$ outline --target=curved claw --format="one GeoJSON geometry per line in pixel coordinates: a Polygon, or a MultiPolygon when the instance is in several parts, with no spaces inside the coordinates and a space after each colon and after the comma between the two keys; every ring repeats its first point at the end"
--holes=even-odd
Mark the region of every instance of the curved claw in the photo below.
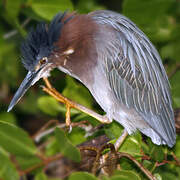
{"type": "Polygon", "coordinates": [[[72,125],[70,123],[68,133],[71,133],[72,129],[72,125]]]}

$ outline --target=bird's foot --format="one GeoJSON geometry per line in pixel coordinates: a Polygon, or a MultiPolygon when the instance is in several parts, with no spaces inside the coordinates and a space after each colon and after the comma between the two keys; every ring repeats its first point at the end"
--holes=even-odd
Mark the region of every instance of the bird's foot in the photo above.
{"type": "Polygon", "coordinates": [[[103,147],[102,145],[102,150],[104,150],[108,148],[109,149],[111,150],[107,153],[101,156],[100,163],[101,161],[101,167],[100,165],[101,173],[102,173],[106,175],[112,175],[112,173],[113,173],[116,168],[117,170],[118,161],[117,152],[114,145],[110,143],[107,144],[106,143],[103,147]]]}
{"type": "Polygon", "coordinates": [[[103,115],[102,118],[103,123],[108,124],[112,123],[113,119],[109,118],[108,117],[107,115],[103,115]]]}
{"type": "Polygon", "coordinates": [[[54,88],[53,88],[51,84],[47,78],[43,78],[44,81],[46,85],[46,87],[43,86],[43,91],[44,91],[53,97],[58,101],[65,104],[67,108],[66,115],[66,122],[67,126],[71,127],[70,126],[71,123],[70,118],[70,109],[73,108],[74,108],[87,114],[93,117],[102,123],[103,123],[107,124],[112,122],[113,121],[106,116],[101,115],[81,105],[72,101],[65,97],[61,94],[54,88]]]}
{"type": "Polygon", "coordinates": [[[58,92],[56,91],[58,90],[54,89],[47,78],[44,78],[44,81],[46,85],[46,87],[43,87],[43,90],[52,96],[57,100],[60,102],[65,104],[66,106],[66,126],[69,128],[69,132],[73,131],[72,130],[71,121],[70,114],[70,110],[72,107],[72,105],[70,104],[72,104],[68,99],[63,96],[58,92]]]}

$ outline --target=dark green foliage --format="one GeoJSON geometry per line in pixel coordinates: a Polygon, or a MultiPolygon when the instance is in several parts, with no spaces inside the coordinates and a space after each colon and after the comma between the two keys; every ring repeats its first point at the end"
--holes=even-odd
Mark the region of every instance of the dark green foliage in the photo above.
{"type": "MultiPolygon", "coordinates": [[[[85,126],[78,125],[74,127],[70,134],[65,129],[55,128],[56,121],[64,123],[66,110],[65,106],[59,103],[54,99],[43,92],[39,86],[44,83],[40,80],[35,86],[31,88],[23,98],[10,113],[6,112],[8,105],[13,95],[24,78],[25,72],[20,60],[20,43],[33,25],[34,28],[39,21],[49,22],[57,12],[67,10],[71,11],[74,10],[81,13],[87,13],[94,10],[101,9],[106,9],[115,10],[125,15],[135,22],[147,35],[159,51],[168,74],[172,90],[173,108],[180,108],[180,70],[180,54],[180,2],[177,0],[125,0],[119,1],[117,6],[116,1],[90,0],[0,0],[0,103],[0,179],[7,180],[18,180],[20,175],[29,175],[33,176],[35,180],[59,180],[64,177],[52,178],[44,170],[50,163],[58,159],[60,155],[65,156],[72,164],[81,161],[80,152],[76,146],[82,143],[93,139],[100,135],[105,134],[111,139],[110,143],[114,143],[116,139],[122,133],[123,129],[118,123],[114,122],[104,126],[93,132],[89,132],[87,128],[97,127],[100,123],[93,118],[72,108],[71,111],[71,119],[73,123],[79,123],[86,120],[90,123],[85,126]],[[54,132],[36,140],[34,136],[30,137],[46,123],[53,119],[54,124],[50,124],[50,128],[54,128],[54,132]]],[[[165,146],[158,146],[153,144],[150,139],[143,136],[138,132],[133,135],[128,137],[120,148],[120,152],[127,153],[132,156],[154,175],[158,179],[180,179],[180,139],[180,135],[177,135],[177,144],[171,149],[165,146]]],[[[50,80],[55,88],[65,96],[101,114],[104,114],[88,91],[82,84],[60,72],[53,72],[50,80]]],[[[117,162],[121,165],[121,170],[117,170],[110,176],[103,175],[96,177],[93,174],[85,172],[71,172],[65,177],[69,180],[82,179],[96,180],[98,179],[107,180],[112,180],[147,179],[143,172],[130,160],[126,158],[122,158],[117,162]]]]}
{"type": "Polygon", "coordinates": [[[60,153],[61,153],[66,157],[67,157],[72,160],[76,162],[80,162],[81,158],[80,156],[80,152],[78,151],[76,147],[74,147],[70,141],[68,139],[63,131],[64,130],[62,130],[58,128],[56,128],[55,131],[55,135],[58,148],[60,153]]]}

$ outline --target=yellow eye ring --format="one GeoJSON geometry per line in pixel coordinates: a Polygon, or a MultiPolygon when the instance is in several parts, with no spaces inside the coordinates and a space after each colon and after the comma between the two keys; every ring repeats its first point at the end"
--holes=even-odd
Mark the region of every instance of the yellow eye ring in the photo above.
{"type": "Polygon", "coordinates": [[[39,61],[40,63],[40,65],[42,65],[46,63],[48,59],[46,58],[48,57],[44,57],[39,61]]]}

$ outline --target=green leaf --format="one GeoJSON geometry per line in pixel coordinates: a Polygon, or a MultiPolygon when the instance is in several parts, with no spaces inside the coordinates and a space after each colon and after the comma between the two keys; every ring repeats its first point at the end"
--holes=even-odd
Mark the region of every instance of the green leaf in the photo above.
{"type": "Polygon", "coordinates": [[[47,96],[43,96],[39,98],[38,101],[38,107],[39,107],[42,112],[43,110],[43,112],[52,116],[57,116],[61,110],[61,107],[57,100],[56,101],[53,97],[47,96]]]}
{"type": "Polygon", "coordinates": [[[92,108],[93,102],[92,96],[86,87],[81,84],[77,83],[75,79],[71,78],[70,76],[66,76],[66,87],[63,92],[63,94],[64,96],[69,98],[74,101],[85,106],[89,108],[92,108]]]}
{"type": "Polygon", "coordinates": [[[180,42],[178,38],[176,41],[170,42],[166,45],[161,48],[161,55],[163,59],[171,58],[172,61],[178,62],[179,60],[180,44],[180,42]]]}
{"type": "Polygon", "coordinates": [[[173,150],[178,158],[180,159],[180,136],[177,136],[175,147],[174,146],[173,150]]]}
{"type": "Polygon", "coordinates": [[[171,33],[173,28],[172,29],[172,24],[170,18],[166,15],[169,9],[173,4],[176,1],[172,0],[124,0],[123,3],[123,14],[127,16],[128,17],[140,27],[148,36],[151,40],[158,42],[165,42],[171,39],[172,37],[171,33]]]}
{"type": "Polygon", "coordinates": [[[62,11],[69,10],[73,10],[73,6],[70,0],[50,0],[52,1],[46,0],[32,0],[31,5],[32,9],[40,16],[44,18],[44,19],[51,20],[55,14],[61,11],[64,12],[62,11]]]}
{"type": "Polygon", "coordinates": [[[157,180],[162,180],[162,176],[161,178],[160,174],[156,173],[154,175],[157,180]]]}
{"type": "MultiPolygon", "coordinates": [[[[141,138],[141,134],[138,132],[134,133],[136,134],[130,135],[127,137],[122,145],[119,150],[121,152],[125,152],[130,154],[134,156],[138,156],[141,155],[141,145],[142,141],[141,138]]],[[[118,139],[121,135],[123,131],[123,127],[117,122],[114,121],[110,124],[105,126],[105,132],[109,138],[113,139],[114,138],[118,139]]]]}
{"type": "Polygon", "coordinates": [[[47,176],[42,172],[38,173],[35,177],[35,180],[48,180],[47,176]]]}
{"type": "Polygon", "coordinates": [[[80,162],[81,158],[79,150],[74,146],[72,144],[66,136],[63,130],[62,130],[58,128],[56,128],[55,131],[55,136],[58,143],[59,151],[66,157],[76,162],[80,162]]]}
{"type": "Polygon", "coordinates": [[[137,132],[133,135],[129,135],[124,142],[120,148],[119,151],[122,152],[128,153],[132,155],[133,156],[141,156],[141,134],[138,132],[137,132]]]}
{"type": "Polygon", "coordinates": [[[99,177],[101,178],[99,179],[104,180],[110,180],[110,178],[104,175],[99,177]]]}
{"type": "Polygon", "coordinates": [[[5,12],[2,12],[2,15],[7,22],[11,25],[13,26],[20,32],[23,37],[26,33],[22,27],[19,22],[18,17],[20,10],[22,2],[22,0],[15,0],[17,1],[12,0],[8,0],[4,2],[5,6],[5,12]]]}
{"type": "Polygon", "coordinates": [[[68,179],[69,180],[98,180],[95,176],[89,173],[85,172],[74,172],[76,173],[72,173],[68,179]]]}
{"type": "Polygon", "coordinates": [[[7,122],[7,123],[16,124],[16,119],[13,113],[9,112],[1,112],[0,117],[0,121],[7,122]]]}
{"type": "Polygon", "coordinates": [[[77,5],[76,3],[75,9],[78,9],[78,12],[83,13],[88,13],[92,11],[105,9],[105,6],[101,5],[99,5],[99,3],[95,0],[85,0],[87,1],[83,0],[78,0],[77,5]]]}
{"type": "Polygon", "coordinates": [[[180,92],[179,94],[180,90],[180,83],[178,83],[180,78],[180,71],[176,72],[176,73],[170,80],[171,85],[171,89],[173,100],[175,107],[180,107],[180,92]]]}
{"type": "Polygon", "coordinates": [[[179,180],[179,178],[180,176],[175,175],[177,174],[172,173],[172,169],[171,172],[167,171],[164,171],[162,172],[160,177],[157,176],[155,173],[156,177],[158,177],[157,179],[158,180],[179,180]]]}
{"type": "Polygon", "coordinates": [[[34,155],[37,151],[37,150],[34,144],[30,138],[29,137],[27,133],[21,129],[11,124],[0,121],[0,143],[3,148],[9,152],[15,155],[22,155],[20,156],[27,155],[34,155]]]}
{"type": "Polygon", "coordinates": [[[45,149],[46,151],[45,152],[46,156],[51,156],[57,154],[59,151],[58,145],[56,144],[58,144],[56,140],[56,139],[53,138],[53,140],[50,136],[51,139],[47,145],[46,145],[45,149]]]}
{"type": "MultiPolygon", "coordinates": [[[[180,27],[180,23],[175,23],[177,24],[172,24],[174,25],[171,33],[171,41],[169,41],[166,45],[162,47],[162,49],[165,48],[162,52],[164,53],[165,56],[166,54],[166,58],[171,58],[171,59],[176,61],[178,63],[180,60],[179,61],[180,55],[179,56],[180,48],[180,30],[179,32],[180,27]]],[[[171,63],[173,62],[169,62],[169,64],[171,63]]],[[[174,18],[173,20],[175,20],[174,18]]]]}
{"type": "MultiPolygon", "coordinates": [[[[13,85],[14,87],[17,83],[18,73],[18,61],[14,60],[17,59],[18,59],[18,55],[15,49],[15,44],[11,43],[8,43],[4,41],[0,38],[0,48],[1,46],[0,54],[0,80],[1,84],[4,83],[8,83],[8,85],[13,85]]],[[[17,41],[16,43],[18,43],[17,41]]]]}
{"type": "Polygon", "coordinates": [[[35,13],[31,7],[29,6],[25,8],[22,8],[21,13],[25,15],[25,16],[37,21],[41,21],[44,20],[42,17],[35,13]]]}
{"type": "Polygon", "coordinates": [[[168,9],[173,2],[172,0],[148,0],[132,0],[124,0],[123,3],[123,14],[124,14],[129,17],[133,20],[139,24],[150,24],[154,22],[158,17],[163,15],[168,9]]]}
{"type": "Polygon", "coordinates": [[[0,179],[7,180],[19,180],[20,177],[19,176],[16,170],[16,169],[13,164],[10,160],[7,153],[1,148],[0,149],[0,179]]]}
{"type": "Polygon", "coordinates": [[[80,113],[79,115],[75,116],[75,118],[71,119],[74,121],[72,122],[76,122],[85,121],[83,120],[89,121],[92,126],[96,126],[100,124],[100,122],[94,118],[84,113],[80,113]]]}
{"type": "Polygon", "coordinates": [[[161,146],[155,145],[154,144],[152,149],[151,147],[150,153],[150,157],[155,161],[161,162],[164,158],[165,154],[164,156],[163,147],[161,146]]]}
{"type": "Polygon", "coordinates": [[[34,155],[35,156],[31,155],[24,155],[22,156],[16,156],[16,159],[20,168],[23,170],[30,168],[36,165],[41,163],[42,162],[38,157],[34,155]]]}
{"type": "Polygon", "coordinates": [[[164,147],[159,145],[154,144],[149,137],[146,139],[147,144],[149,147],[149,151],[145,153],[147,154],[151,157],[151,161],[152,163],[155,162],[162,162],[164,160],[165,156],[166,152],[167,154],[167,150],[166,148],[168,147],[164,147]]]}
{"type": "Polygon", "coordinates": [[[112,123],[105,126],[105,132],[108,137],[112,139],[113,138],[119,138],[123,131],[123,128],[118,122],[114,121],[112,123]]]}
{"type": "Polygon", "coordinates": [[[14,18],[18,16],[20,8],[21,2],[23,0],[7,0],[5,6],[7,13],[9,16],[14,18]]]}
{"type": "Polygon", "coordinates": [[[143,166],[148,169],[152,169],[154,167],[154,163],[150,162],[152,161],[147,160],[143,160],[143,166]]]}
{"type": "Polygon", "coordinates": [[[26,113],[27,114],[34,114],[38,113],[37,102],[37,98],[38,98],[40,94],[37,90],[36,93],[34,90],[33,92],[31,88],[26,94],[22,101],[19,101],[21,102],[16,105],[22,110],[20,111],[22,111],[26,113]]]}
{"type": "Polygon", "coordinates": [[[141,178],[137,175],[139,174],[134,173],[136,172],[126,170],[122,170],[120,171],[115,171],[114,174],[110,179],[111,180],[131,180],[129,179],[137,180],[141,180],[141,178]]]}
{"type": "Polygon", "coordinates": [[[77,145],[82,143],[86,141],[87,139],[85,137],[85,132],[82,128],[78,127],[74,127],[71,132],[72,133],[68,133],[68,135],[67,135],[69,139],[72,143],[73,145],[77,145]]]}
{"type": "MultiPolygon", "coordinates": [[[[57,100],[50,96],[43,96],[39,98],[37,104],[38,102],[38,106],[41,111],[47,114],[52,116],[56,116],[60,113],[66,114],[64,113],[66,113],[66,109],[65,105],[61,105],[57,100]]],[[[77,114],[80,112],[75,109],[71,109],[71,115],[77,114]]]]}

